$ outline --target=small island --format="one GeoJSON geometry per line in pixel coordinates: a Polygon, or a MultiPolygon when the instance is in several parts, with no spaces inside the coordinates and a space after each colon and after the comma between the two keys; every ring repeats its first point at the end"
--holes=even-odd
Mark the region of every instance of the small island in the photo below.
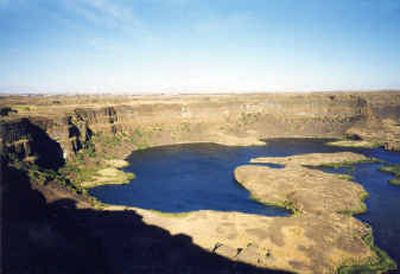
{"type": "Polygon", "coordinates": [[[380,171],[388,173],[393,175],[396,176],[388,181],[388,182],[393,185],[400,186],[400,164],[396,164],[398,165],[387,165],[380,168],[380,171]]]}

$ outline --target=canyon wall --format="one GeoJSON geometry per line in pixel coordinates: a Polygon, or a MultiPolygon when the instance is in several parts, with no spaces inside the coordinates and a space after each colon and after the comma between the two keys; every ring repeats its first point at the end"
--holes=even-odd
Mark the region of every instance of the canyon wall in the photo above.
{"type": "Polygon", "coordinates": [[[400,110],[400,92],[377,92],[375,93],[318,93],[296,94],[252,94],[157,96],[57,96],[1,97],[0,102],[1,109],[10,110],[2,112],[1,123],[1,134],[3,149],[7,152],[12,152],[22,157],[35,157],[37,150],[43,150],[42,146],[37,144],[44,135],[36,132],[43,131],[62,148],[63,158],[73,157],[77,152],[92,145],[102,138],[122,138],[132,141],[134,148],[189,142],[215,142],[230,145],[242,145],[257,144],[260,139],[271,137],[342,137],[349,135],[359,138],[378,142],[388,149],[399,150],[400,130],[399,124],[400,110]]]}

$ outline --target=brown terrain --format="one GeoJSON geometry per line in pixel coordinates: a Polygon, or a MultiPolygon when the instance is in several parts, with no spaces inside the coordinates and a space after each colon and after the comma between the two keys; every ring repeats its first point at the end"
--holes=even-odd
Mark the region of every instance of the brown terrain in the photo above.
{"type": "Polygon", "coordinates": [[[363,263],[376,260],[376,255],[362,239],[369,233],[368,227],[349,214],[366,211],[363,201],[367,194],[361,185],[341,178],[337,175],[325,173],[305,166],[317,166],[321,164],[333,164],[364,161],[370,160],[362,155],[344,152],[340,153],[312,154],[290,157],[253,159],[254,163],[275,163],[284,164],[286,168],[280,169],[254,165],[239,166],[234,172],[236,180],[251,192],[255,199],[266,204],[287,206],[296,213],[289,217],[269,217],[232,212],[199,211],[176,216],[164,215],[141,209],[133,209],[143,217],[146,223],[165,228],[173,234],[183,234],[190,235],[195,243],[207,250],[235,260],[270,269],[282,269],[302,273],[333,273],[338,267],[347,263],[363,263]]]}
{"type": "Polygon", "coordinates": [[[363,156],[351,153],[324,155],[313,154],[283,158],[254,158],[251,165],[238,167],[234,172],[237,181],[250,191],[254,198],[264,203],[290,208],[295,213],[289,217],[266,217],[232,212],[200,211],[187,214],[167,215],[141,209],[98,204],[86,194],[86,188],[94,185],[127,182],[133,177],[119,170],[124,164],[122,160],[137,149],[170,144],[201,142],[212,142],[228,145],[256,145],[271,137],[321,137],[338,138],[378,145],[390,150],[400,150],[400,92],[373,92],[369,93],[337,93],[156,96],[10,96],[0,98],[1,117],[3,224],[3,267],[7,273],[202,273],[262,273],[277,270],[310,273],[334,273],[341,265],[373,263],[377,256],[375,250],[364,241],[370,229],[350,215],[365,210],[363,199],[366,195],[365,190],[358,184],[318,170],[311,166],[365,160],[363,156]],[[283,164],[284,168],[276,169],[261,165],[265,162],[283,164]]]}
{"type": "Polygon", "coordinates": [[[399,121],[400,111],[400,92],[375,93],[343,93],[329,94],[321,93],[299,94],[204,95],[166,96],[63,96],[5,97],[1,98],[0,105],[2,109],[9,107],[8,115],[2,118],[6,124],[2,127],[8,132],[3,140],[7,147],[14,146],[17,150],[27,145],[23,142],[29,142],[29,138],[23,138],[26,127],[20,118],[29,118],[30,122],[47,132],[49,136],[60,144],[67,159],[84,146],[94,133],[105,135],[125,135],[137,141],[135,146],[150,146],[172,144],[187,142],[216,142],[229,145],[244,145],[260,143],[260,139],[271,137],[343,137],[347,135],[359,139],[376,141],[393,150],[399,149],[400,131],[399,121]]]}

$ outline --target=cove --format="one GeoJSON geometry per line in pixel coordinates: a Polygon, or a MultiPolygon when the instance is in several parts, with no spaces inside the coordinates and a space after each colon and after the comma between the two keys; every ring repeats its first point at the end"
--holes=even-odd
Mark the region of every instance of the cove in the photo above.
{"type": "MultiPolygon", "coordinates": [[[[248,163],[251,158],[262,156],[283,156],[315,152],[330,152],[341,151],[339,147],[323,146],[329,140],[297,139],[271,139],[266,146],[231,147],[207,143],[157,147],[134,152],[127,160],[132,164],[124,170],[136,173],[136,179],[126,185],[110,185],[101,186],[91,189],[90,193],[104,203],[132,206],[172,213],[202,210],[234,211],[271,216],[286,216],[290,214],[287,210],[277,207],[264,205],[252,199],[248,191],[235,182],[233,175],[233,171],[237,166],[248,163]]],[[[266,164],[275,169],[281,166],[266,164]]]]}
{"type": "MultiPolygon", "coordinates": [[[[91,189],[90,193],[104,203],[132,206],[172,213],[205,210],[234,211],[271,216],[286,216],[290,214],[286,210],[261,204],[251,199],[250,193],[235,182],[233,175],[233,171],[237,166],[248,163],[251,158],[267,156],[285,156],[308,153],[348,151],[358,152],[370,157],[374,157],[391,164],[400,163],[400,153],[386,151],[380,148],[373,149],[351,148],[344,148],[324,145],[329,139],[270,139],[266,146],[230,147],[213,144],[195,144],[158,147],[134,152],[129,158],[130,165],[125,170],[136,173],[136,179],[126,185],[119,185],[101,186],[91,189]]],[[[390,255],[396,262],[400,263],[400,220],[398,210],[400,206],[400,187],[391,185],[387,181],[394,176],[382,172],[378,170],[382,163],[361,163],[350,169],[341,168],[337,169],[328,168],[323,170],[330,172],[350,173],[356,182],[362,184],[369,193],[366,203],[368,208],[368,212],[355,216],[359,219],[372,225],[376,244],[390,255]]],[[[277,168],[280,166],[271,166],[277,168]]]]}
{"type": "MultiPolygon", "coordinates": [[[[399,212],[400,206],[400,187],[389,184],[388,182],[393,176],[393,175],[379,171],[379,169],[384,163],[361,163],[355,165],[354,168],[323,168],[324,171],[335,173],[348,174],[352,176],[354,181],[362,184],[369,194],[368,198],[365,200],[368,209],[367,212],[356,216],[360,220],[371,225],[373,229],[374,238],[377,245],[384,250],[400,265],[400,216],[399,212]]],[[[361,151],[365,155],[376,158],[390,164],[400,164],[400,153],[386,151],[380,148],[376,149],[365,149],[361,151]]]]}

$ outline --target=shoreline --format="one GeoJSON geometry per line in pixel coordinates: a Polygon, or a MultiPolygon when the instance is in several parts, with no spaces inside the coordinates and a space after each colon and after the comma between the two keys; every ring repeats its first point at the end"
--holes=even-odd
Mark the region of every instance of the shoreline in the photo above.
{"type": "MultiPolygon", "coordinates": [[[[102,210],[132,210],[146,218],[151,218],[149,224],[157,225],[158,221],[162,223],[164,219],[175,220],[175,218],[183,219],[203,214],[217,214],[217,211],[207,210],[184,212],[172,213],[153,210],[142,209],[128,206],[120,206],[109,204],[103,204],[102,210]]],[[[387,255],[382,257],[382,255],[387,253],[383,252],[372,242],[369,248],[377,254],[376,260],[375,259],[371,261],[371,259],[366,260],[364,264],[355,263],[350,266],[345,263],[337,267],[338,271],[343,271],[341,273],[350,267],[357,269],[360,267],[372,266],[377,267],[376,261],[390,262],[391,259],[387,255]]],[[[286,209],[292,212],[292,215],[284,217],[287,218],[301,218],[302,211],[297,208],[296,205],[289,201],[277,202],[265,202],[260,199],[257,194],[250,191],[251,195],[251,198],[260,203],[286,209]]],[[[360,207],[349,212],[338,212],[338,214],[346,215],[351,218],[366,211],[367,209],[363,201],[365,200],[368,195],[366,191],[365,191],[356,198],[365,206],[360,207]]],[[[350,161],[347,159],[335,164],[347,164],[345,165],[353,164],[360,162],[370,161],[371,159],[364,158],[350,161]]],[[[161,227],[170,230],[165,225],[161,224],[161,227]]],[[[320,166],[322,163],[316,163],[312,165],[320,166]]],[[[394,264],[388,264],[387,267],[392,267],[394,264]]],[[[242,215],[247,213],[238,213],[236,214],[242,215]]],[[[233,215],[237,212],[229,212],[233,215]]],[[[378,264],[379,268],[384,266],[378,264]]],[[[269,217],[272,218],[282,218],[280,217],[269,217]]],[[[134,154],[133,150],[130,155],[134,154]]],[[[280,157],[275,157],[275,160],[280,157]]],[[[272,267],[272,269],[278,269],[273,267],[272,267]]],[[[329,153],[325,154],[329,156],[329,153]]],[[[344,178],[338,178],[344,180],[344,178]]],[[[332,158],[329,159],[331,162],[332,158]]],[[[332,175],[337,177],[337,175],[332,175]]],[[[124,159],[130,158],[128,157],[124,159]]]]}
{"type": "MultiPolygon", "coordinates": [[[[103,212],[108,206],[97,201],[89,193],[88,188],[93,181],[95,185],[127,183],[132,179],[123,167],[106,161],[127,160],[138,150],[164,145],[208,143],[231,146],[265,145],[262,141],[277,138],[294,138],[321,139],[341,142],[348,146],[360,146],[360,143],[339,140],[347,137],[371,141],[378,140],[384,142],[384,149],[396,151],[400,144],[396,138],[400,128],[396,120],[400,103],[400,92],[340,92],[326,93],[236,93],[215,95],[209,94],[114,96],[110,95],[50,96],[3,96],[1,102],[1,136],[6,152],[20,160],[32,160],[25,164],[27,176],[44,193],[49,201],[64,200],[69,197],[84,207],[103,212]]],[[[265,198],[262,194],[262,188],[250,192],[254,199],[296,211],[292,216],[272,219],[233,213],[197,212],[186,215],[149,213],[143,218],[172,233],[191,235],[195,244],[210,252],[215,252],[232,261],[246,261],[255,265],[304,271],[310,264],[309,258],[313,258],[313,263],[320,269],[331,269],[326,265],[338,265],[341,258],[351,257],[364,250],[365,256],[371,252],[359,238],[353,239],[347,234],[346,225],[353,224],[348,230],[359,228],[353,235],[365,234],[367,229],[350,215],[366,210],[361,200],[367,195],[345,176],[328,176],[316,171],[310,171],[304,167],[292,165],[279,175],[268,169],[259,172],[263,174],[258,180],[271,175],[283,186],[291,177],[306,181],[307,188],[282,188],[281,193],[265,198]],[[330,257],[323,257],[324,252],[330,249],[329,240],[331,245],[340,244],[330,257]],[[317,243],[326,244],[326,248],[314,249],[311,238],[317,243]],[[337,186],[331,189],[322,184],[325,179],[337,186]],[[224,244],[221,248],[216,244],[220,239],[221,235],[224,244]],[[321,255],[326,264],[318,262],[317,256],[321,255]],[[347,214],[337,214],[342,210],[348,210],[347,214]],[[312,204],[322,197],[322,203],[312,204]],[[323,258],[332,258],[332,264],[323,258]],[[211,235],[209,240],[203,235],[211,235]],[[285,250],[279,245],[287,245],[285,250]]]]}
{"type": "MultiPolygon", "coordinates": [[[[158,212],[150,210],[140,209],[134,208],[134,211],[140,215],[142,215],[146,223],[158,226],[174,233],[174,225],[165,219],[174,220],[173,223],[178,219],[182,222],[188,218],[194,217],[205,214],[207,215],[211,223],[216,222],[216,220],[211,216],[221,214],[217,211],[199,211],[179,213],[172,213],[158,212]]],[[[285,217],[266,217],[272,225],[276,220],[280,221],[284,219],[289,220],[293,218],[300,221],[304,213],[303,209],[299,208],[296,204],[289,200],[266,202],[259,198],[257,192],[247,189],[256,201],[266,205],[270,205],[286,209],[292,212],[292,215],[285,217]]],[[[127,150],[117,158],[113,158],[105,160],[104,164],[108,165],[124,174],[126,172],[120,169],[129,165],[128,159],[140,148],[135,147],[130,151],[127,150]]],[[[113,210],[119,210],[123,208],[130,211],[133,207],[111,205],[95,201],[91,204],[91,208],[102,211],[113,210]]],[[[278,269],[295,270],[287,266],[281,265],[262,265],[245,258],[241,259],[237,258],[243,262],[270,269],[278,269]]],[[[195,243],[210,251],[212,249],[208,246],[211,244],[208,240],[204,241],[201,236],[194,235],[189,232],[185,232],[190,235],[192,235],[195,239],[195,243]]],[[[226,215],[235,220],[238,218],[233,216],[248,216],[244,213],[231,212],[226,215]]],[[[228,251],[221,250],[221,255],[228,258],[233,259],[228,251]]],[[[360,208],[352,211],[352,215],[362,212],[360,208]]],[[[101,155],[95,155],[93,159],[89,157],[91,161],[97,159],[101,155]]],[[[299,154],[299,156],[294,155],[292,158],[301,157],[308,154],[299,154]]],[[[244,218],[251,218],[249,219],[261,217],[257,215],[244,218]]],[[[94,197],[89,195],[89,199],[98,200],[94,197]]],[[[273,157],[273,161],[279,160],[279,157],[273,157]]],[[[380,249],[377,249],[376,253],[380,256],[380,249]]],[[[365,195],[361,195],[358,199],[362,200],[365,195]]],[[[348,159],[341,161],[349,164],[348,159]]],[[[262,138],[268,143],[269,138],[262,138]]],[[[321,166],[321,161],[314,165],[321,166]]],[[[285,161],[281,162],[278,161],[278,163],[288,164],[285,161]]],[[[330,138],[319,138],[317,139],[325,140],[330,138]]],[[[307,217],[310,222],[314,218],[307,217]]],[[[374,245],[370,247],[373,252],[374,250],[374,245]]],[[[385,261],[389,260],[384,258],[379,260],[385,261]]],[[[115,182],[116,185],[124,182],[115,182]]],[[[362,207],[363,211],[366,210],[366,207],[362,207]]],[[[102,183],[101,185],[105,185],[110,183],[102,183]]],[[[329,156],[329,152],[324,154],[329,156]]],[[[148,146],[148,148],[153,148],[152,146],[148,146]]],[[[253,243],[254,239],[249,241],[253,243]]],[[[311,137],[308,139],[316,139],[311,137]]],[[[250,162],[254,162],[253,158],[250,162]]],[[[256,225],[254,229],[258,229],[256,225]]],[[[337,269],[341,268],[337,265],[337,269]]],[[[209,143],[216,143],[214,142],[206,142],[209,143]]],[[[242,246],[245,243],[241,242],[242,246]]],[[[365,161],[366,159],[359,160],[365,161]]],[[[88,189],[82,185],[85,189],[88,189]]]]}

